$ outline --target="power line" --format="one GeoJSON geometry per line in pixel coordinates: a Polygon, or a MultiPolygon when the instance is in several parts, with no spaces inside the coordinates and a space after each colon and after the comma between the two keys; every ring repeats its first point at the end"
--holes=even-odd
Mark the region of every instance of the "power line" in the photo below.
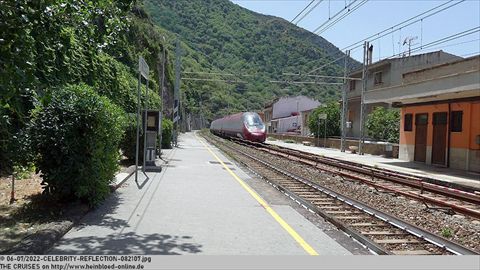
{"type": "Polygon", "coordinates": [[[325,85],[343,85],[343,81],[342,83],[331,83],[327,82],[309,81],[289,81],[285,80],[281,81],[275,80],[271,80],[270,83],[290,84],[308,84],[325,85]]]}
{"type": "Polygon", "coordinates": [[[332,17],[331,17],[318,27],[312,32],[315,32],[330,21],[331,20],[333,19],[348,8],[358,0],[355,0],[353,1],[349,4],[344,7],[344,9],[342,9],[338,12],[332,17]]]}
{"type": "Polygon", "coordinates": [[[422,46],[419,46],[411,50],[412,51],[420,51],[446,42],[460,38],[466,36],[479,32],[480,32],[480,27],[475,27],[468,30],[449,36],[432,42],[426,44],[422,46]]]}
{"type": "Polygon", "coordinates": [[[317,75],[313,75],[297,73],[284,73],[281,75],[290,76],[304,76],[317,78],[321,78],[338,79],[356,80],[360,80],[362,79],[356,78],[345,77],[339,76],[335,76],[317,75]]]}
{"type": "Polygon", "coordinates": [[[307,74],[310,74],[318,70],[323,68],[336,62],[339,60],[340,60],[347,56],[345,55],[342,56],[337,58],[333,60],[328,63],[314,69],[308,72],[307,74]]]}
{"type": "MultiPolygon", "coordinates": [[[[479,32],[480,32],[480,25],[479,27],[475,27],[455,34],[436,40],[428,43],[424,45],[418,46],[412,49],[411,48],[411,52],[415,52],[424,50],[428,48],[436,46],[440,44],[454,40],[466,36],[479,32]]],[[[388,57],[381,59],[384,60],[389,59],[400,56],[404,55],[404,51],[403,53],[394,54],[388,57]]]]}
{"type": "Polygon", "coordinates": [[[184,71],[183,74],[195,74],[212,75],[230,76],[251,77],[255,76],[254,75],[244,74],[238,74],[228,73],[210,72],[202,72],[184,71]]]}
{"type": "Polygon", "coordinates": [[[391,27],[385,29],[379,32],[361,40],[352,44],[341,49],[343,51],[347,49],[354,49],[362,46],[362,42],[369,40],[369,41],[373,41],[392,33],[398,30],[406,27],[423,20],[434,15],[439,13],[445,10],[453,7],[467,0],[461,0],[450,5],[446,7],[445,6],[456,0],[451,0],[446,2],[424,12],[414,16],[391,27]],[[411,21],[426,14],[429,14],[412,22],[411,21]],[[438,10],[430,14],[429,13],[433,11],[438,10]],[[443,8],[438,11],[439,8],[443,8]]]}
{"type": "Polygon", "coordinates": [[[182,78],[182,80],[202,81],[214,81],[219,82],[236,83],[246,83],[248,82],[237,80],[228,80],[214,79],[198,78],[194,78],[189,77],[185,78],[182,78]]]}
{"type": "Polygon", "coordinates": [[[294,22],[296,18],[297,19],[309,6],[315,2],[315,0],[312,0],[309,4],[294,17],[290,22],[293,23],[293,20],[294,22]]]}
{"type": "Polygon", "coordinates": [[[325,0],[319,0],[319,2],[312,7],[299,19],[298,18],[297,22],[294,23],[297,24],[301,21],[316,8],[319,4],[323,2],[325,0]]]}
{"type": "Polygon", "coordinates": [[[370,0],[364,0],[355,6],[340,17],[326,26],[322,29],[319,27],[313,31],[318,35],[319,35],[327,30],[336,24],[344,18],[352,13],[368,2],[370,0]]]}

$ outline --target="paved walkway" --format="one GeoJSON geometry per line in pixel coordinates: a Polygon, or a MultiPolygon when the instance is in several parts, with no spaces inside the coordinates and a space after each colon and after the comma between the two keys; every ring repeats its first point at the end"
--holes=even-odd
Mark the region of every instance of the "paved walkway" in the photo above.
{"type": "Polygon", "coordinates": [[[87,215],[80,225],[68,232],[50,252],[54,254],[198,254],[221,255],[306,255],[310,254],[331,255],[347,255],[351,253],[332,239],[288,205],[269,205],[241,179],[250,178],[218,151],[190,132],[180,137],[180,147],[167,153],[168,164],[161,173],[148,173],[148,180],[140,174],[139,183],[135,184],[134,175],[101,206],[87,215]]]}
{"type": "Polygon", "coordinates": [[[414,162],[410,162],[397,159],[391,159],[373,155],[366,154],[364,155],[353,154],[349,152],[342,152],[338,149],[322,148],[300,144],[286,143],[280,140],[274,141],[267,140],[266,143],[303,151],[320,155],[327,157],[339,159],[377,167],[412,174],[421,177],[425,177],[447,182],[459,184],[474,187],[480,190],[480,174],[476,173],[447,168],[436,167],[414,162]]]}

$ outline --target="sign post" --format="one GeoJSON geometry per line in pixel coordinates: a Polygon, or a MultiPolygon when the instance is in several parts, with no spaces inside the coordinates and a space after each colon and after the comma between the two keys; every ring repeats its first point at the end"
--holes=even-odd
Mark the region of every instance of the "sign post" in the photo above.
{"type": "MultiPolygon", "coordinates": [[[[146,84],[147,88],[146,92],[145,109],[148,102],[148,89],[149,69],[148,65],[144,59],[141,55],[139,58],[139,70],[137,96],[137,119],[136,142],[136,147],[135,170],[135,181],[138,182],[138,165],[140,137],[140,122],[141,106],[140,102],[141,98],[141,92],[142,76],[146,80],[146,84]]],[[[144,155],[142,171],[145,173],[145,154],[146,136],[144,136],[144,155]]],[[[146,123],[144,129],[144,134],[146,130],[146,123]]],[[[146,117],[146,109],[145,111],[145,119],[146,117]]]]}

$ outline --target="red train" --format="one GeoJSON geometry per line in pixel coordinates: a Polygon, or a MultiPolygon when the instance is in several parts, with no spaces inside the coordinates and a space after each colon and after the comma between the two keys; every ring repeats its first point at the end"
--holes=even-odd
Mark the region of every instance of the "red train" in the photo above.
{"type": "Polygon", "coordinates": [[[257,113],[253,112],[243,112],[223,117],[213,121],[210,127],[210,131],[215,134],[220,136],[231,137],[237,137],[245,139],[251,141],[260,142],[264,142],[266,139],[266,133],[265,126],[260,117],[257,113]]]}

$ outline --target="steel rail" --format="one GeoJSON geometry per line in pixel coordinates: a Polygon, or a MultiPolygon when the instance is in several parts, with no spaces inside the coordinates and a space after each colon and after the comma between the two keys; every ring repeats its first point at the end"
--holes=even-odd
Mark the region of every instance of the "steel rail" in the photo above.
{"type": "MultiPolygon", "coordinates": [[[[258,147],[263,150],[270,153],[279,154],[290,159],[294,159],[299,162],[315,167],[333,174],[361,181],[367,184],[375,187],[422,201],[449,208],[456,212],[464,214],[480,219],[480,211],[433,198],[423,194],[423,191],[427,191],[479,205],[480,205],[480,196],[475,194],[445,187],[429,183],[426,183],[419,179],[402,179],[402,175],[397,173],[394,175],[387,173],[385,175],[377,172],[380,170],[370,168],[366,169],[358,166],[351,166],[344,164],[339,160],[331,160],[312,154],[296,150],[286,149],[275,149],[265,144],[254,143],[236,138],[234,139],[258,147]],[[325,164],[336,167],[367,175],[373,179],[376,177],[380,179],[420,189],[420,194],[408,191],[404,191],[378,184],[371,180],[339,170],[334,170],[318,166],[320,164],[325,164]]],[[[409,178],[409,176],[404,177],[409,178]]]]}
{"type": "Polygon", "coordinates": [[[304,153],[294,153],[298,150],[280,150],[274,149],[263,144],[262,146],[270,152],[272,150],[278,152],[280,152],[313,161],[327,164],[331,166],[338,167],[367,175],[373,178],[376,177],[381,179],[395,182],[424,190],[430,191],[455,198],[461,199],[465,201],[477,204],[480,204],[480,196],[473,193],[467,192],[438,185],[422,181],[422,179],[412,177],[408,175],[404,176],[398,173],[391,173],[375,168],[355,165],[344,163],[339,160],[321,157],[317,155],[304,153]]]}
{"type": "MultiPolygon", "coordinates": [[[[340,194],[328,188],[319,185],[309,180],[286,171],[266,161],[260,159],[245,152],[226,145],[230,149],[239,153],[269,168],[317,190],[335,199],[345,203],[369,215],[377,218],[399,229],[426,241],[436,246],[447,250],[458,255],[478,255],[480,254],[470,249],[429,232],[412,224],[399,219],[393,216],[373,208],[356,200],[340,194]]],[[[363,243],[365,237],[362,235],[358,240],[363,243]]],[[[351,228],[349,232],[355,233],[357,231],[351,228]]],[[[295,195],[295,198],[301,199],[303,204],[304,200],[295,195]]],[[[342,227],[348,227],[345,223],[342,227]]],[[[339,220],[334,223],[341,223],[339,220]]],[[[330,219],[334,219],[332,216],[330,219]]]]}

